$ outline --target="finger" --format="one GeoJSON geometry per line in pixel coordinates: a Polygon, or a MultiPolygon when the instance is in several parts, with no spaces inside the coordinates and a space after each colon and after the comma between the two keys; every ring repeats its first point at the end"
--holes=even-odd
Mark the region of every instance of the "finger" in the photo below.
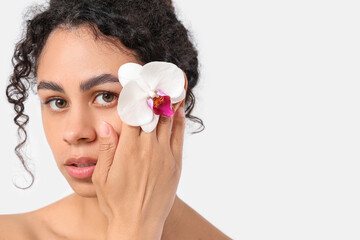
{"type": "Polygon", "coordinates": [[[110,124],[102,120],[99,127],[99,141],[98,158],[92,178],[93,182],[95,181],[101,184],[107,183],[106,182],[111,165],[112,165],[114,156],[118,142],[118,135],[110,124]]]}
{"type": "Polygon", "coordinates": [[[123,136],[125,138],[137,137],[139,136],[141,132],[141,128],[138,126],[131,126],[123,122],[122,121],[121,137],[123,136]]]}
{"type": "Polygon", "coordinates": [[[148,138],[154,140],[156,140],[156,127],[158,123],[159,119],[159,115],[155,114],[153,114],[153,118],[151,122],[148,123],[141,126],[141,132],[140,134],[142,138],[148,138]]]}
{"type": "Polygon", "coordinates": [[[157,138],[159,143],[169,143],[170,138],[171,134],[171,130],[173,119],[173,117],[168,117],[161,115],[163,116],[160,116],[158,124],[156,131],[157,138]]]}
{"type": "Polygon", "coordinates": [[[183,145],[185,126],[185,115],[184,108],[181,106],[176,112],[174,116],[173,117],[173,123],[171,136],[170,143],[172,152],[178,164],[180,164],[182,157],[183,145]]]}

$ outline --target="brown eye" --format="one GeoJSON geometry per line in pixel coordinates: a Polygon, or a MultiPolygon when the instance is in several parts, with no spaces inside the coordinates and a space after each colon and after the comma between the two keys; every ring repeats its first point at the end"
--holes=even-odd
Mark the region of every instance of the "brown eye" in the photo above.
{"type": "Polygon", "coordinates": [[[105,93],[101,96],[104,96],[102,98],[105,102],[109,102],[113,101],[114,97],[114,95],[107,93],[105,93]]]}
{"type": "Polygon", "coordinates": [[[44,104],[49,104],[52,109],[54,110],[58,110],[66,107],[67,106],[67,102],[65,100],[59,99],[53,99],[48,101],[44,104]]]}
{"type": "Polygon", "coordinates": [[[102,92],[101,94],[97,95],[96,99],[95,100],[98,104],[103,105],[107,105],[113,102],[116,97],[117,96],[113,93],[109,92],[102,92]]]}
{"type": "Polygon", "coordinates": [[[60,99],[56,99],[55,101],[55,105],[59,108],[62,108],[66,106],[66,102],[65,101],[60,99]]]}

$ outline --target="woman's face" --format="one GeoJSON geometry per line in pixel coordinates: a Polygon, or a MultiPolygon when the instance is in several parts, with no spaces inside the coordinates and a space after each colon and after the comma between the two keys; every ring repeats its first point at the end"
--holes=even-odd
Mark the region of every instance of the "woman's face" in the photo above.
{"type": "Polygon", "coordinates": [[[67,172],[65,163],[68,158],[88,157],[97,159],[98,153],[98,126],[102,120],[110,123],[119,136],[122,122],[117,112],[117,98],[122,88],[117,79],[117,73],[120,66],[127,62],[135,62],[139,63],[133,55],[120,50],[109,43],[99,40],[95,41],[92,33],[85,27],[71,30],[55,29],[50,35],[39,58],[37,77],[38,93],[41,103],[42,120],[46,137],[59,169],[75,192],[84,197],[95,197],[96,193],[90,177],[86,179],[80,179],[74,178],[67,172]],[[52,100],[47,104],[43,103],[52,100]]]}

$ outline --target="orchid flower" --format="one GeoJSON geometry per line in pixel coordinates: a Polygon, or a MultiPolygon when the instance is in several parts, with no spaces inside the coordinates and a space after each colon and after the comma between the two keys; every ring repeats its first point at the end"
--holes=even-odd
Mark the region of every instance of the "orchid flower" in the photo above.
{"type": "Polygon", "coordinates": [[[160,114],[166,117],[170,117],[174,114],[172,104],[182,101],[185,98],[186,92],[184,88],[185,84],[185,79],[183,71],[174,64],[167,62],[150,62],[143,66],[136,63],[126,63],[121,66],[118,71],[118,77],[123,88],[120,93],[118,100],[117,110],[122,121],[131,126],[141,126],[142,130],[146,132],[150,132],[154,130],[159,120],[160,114]]]}

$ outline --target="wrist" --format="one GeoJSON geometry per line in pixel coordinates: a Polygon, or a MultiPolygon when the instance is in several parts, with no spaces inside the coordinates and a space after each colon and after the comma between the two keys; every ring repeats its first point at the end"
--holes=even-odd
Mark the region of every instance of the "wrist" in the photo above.
{"type": "Polygon", "coordinates": [[[144,225],[138,224],[129,224],[125,225],[121,222],[116,220],[112,220],[114,221],[111,221],[108,227],[107,236],[106,240],[120,240],[118,239],[127,240],[160,240],[162,235],[163,230],[163,226],[144,225]]]}

